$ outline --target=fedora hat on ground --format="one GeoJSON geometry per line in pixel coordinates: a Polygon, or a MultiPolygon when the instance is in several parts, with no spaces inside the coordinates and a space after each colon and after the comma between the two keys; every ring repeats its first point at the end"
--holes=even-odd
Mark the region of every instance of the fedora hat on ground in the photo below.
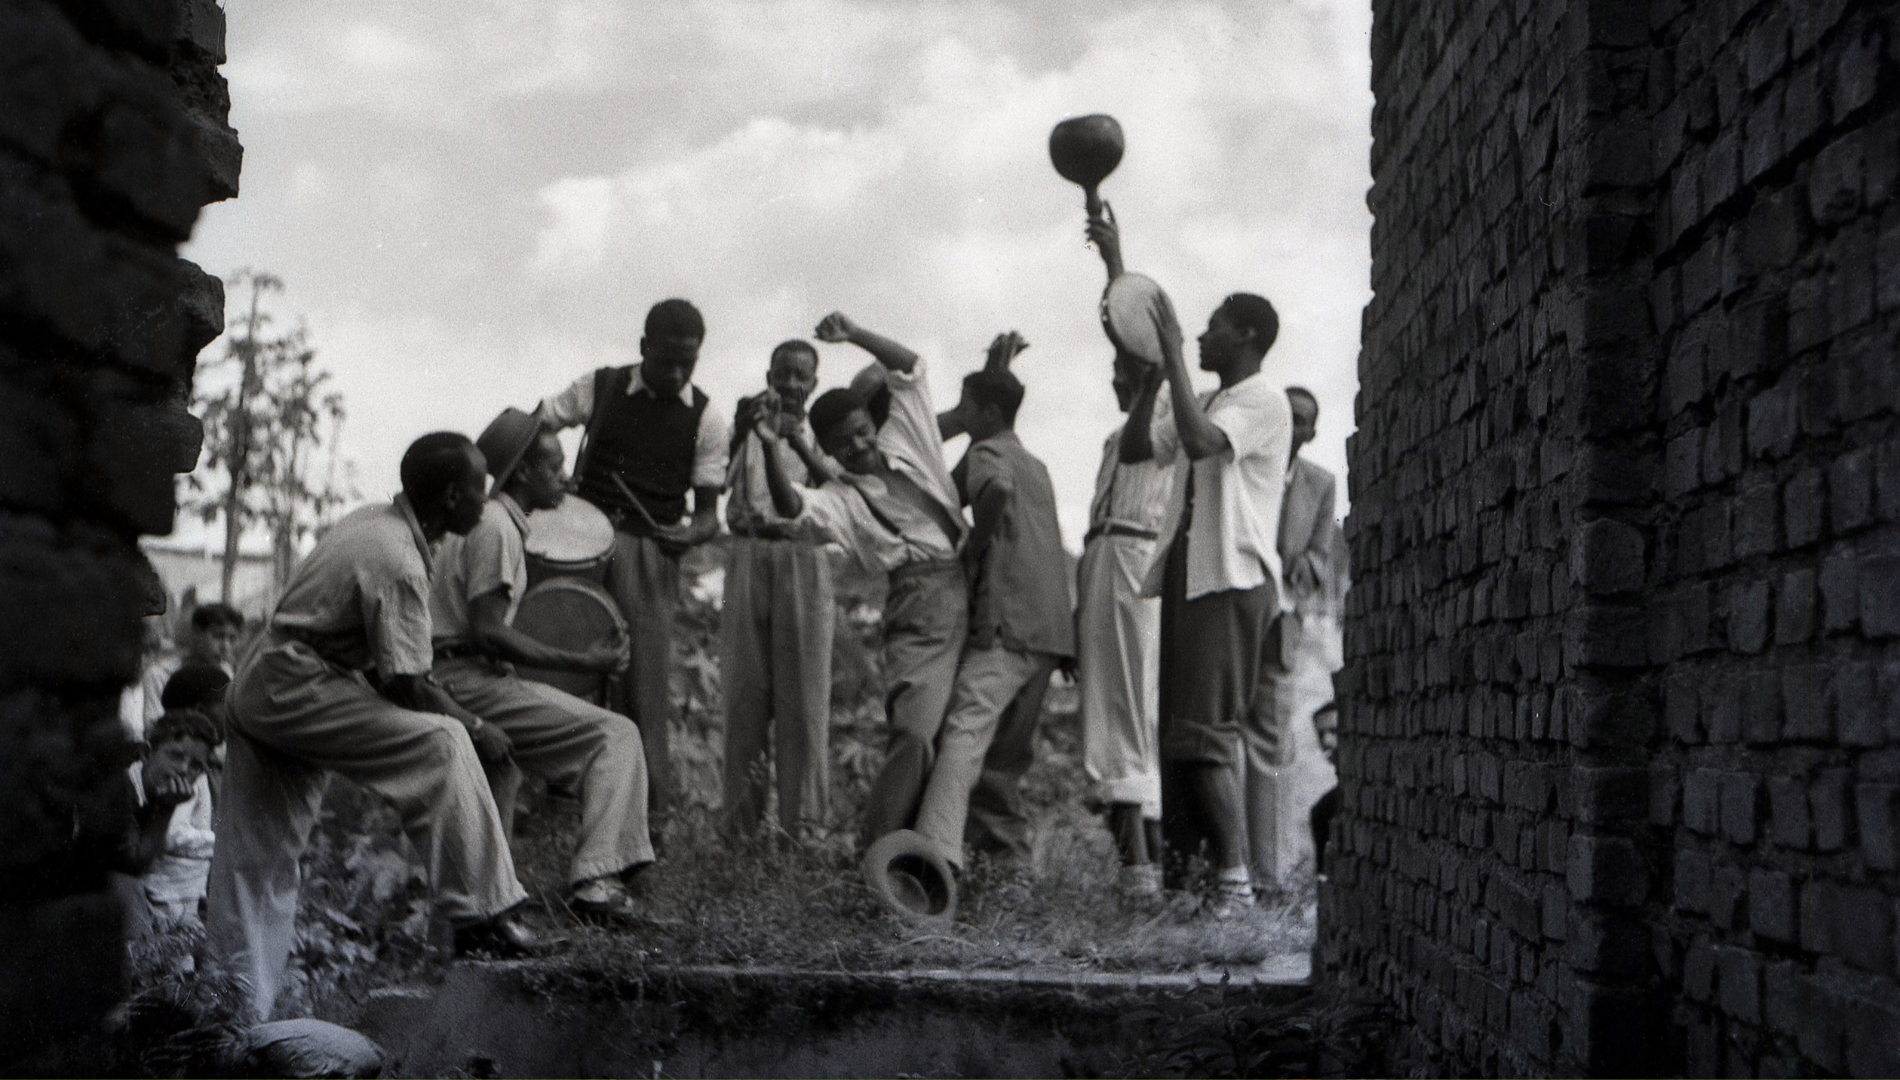
{"type": "Polygon", "coordinates": [[[504,486],[537,436],[541,425],[534,416],[517,408],[507,407],[486,427],[475,443],[484,456],[496,491],[504,486]]]}
{"type": "Polygon", "coordinates": [[[935,842],[912,830],[897,830],[874,842],[863,857],[861,867],[867,886],[891,911],[907,921],[951,921],[955,918],[958,896],[955,874],[947,860],[939,853],[935,842]]]}

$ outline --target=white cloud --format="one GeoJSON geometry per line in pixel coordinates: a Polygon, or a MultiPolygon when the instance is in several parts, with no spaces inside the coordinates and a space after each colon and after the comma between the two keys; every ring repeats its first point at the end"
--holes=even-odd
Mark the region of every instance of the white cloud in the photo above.
{"type": "MultiPolygon", "coordinates": [[[[1055,176],[1045,155],[1048,128],[1063,115],[1106,110],[1128,131],[1128,158],[1103,189],[1123,217],[1129,262],[1168,286],[1193,333],[1224,292],[1247,288],[1273,297],[1284,318],[1273,375],[1312,386],[1325,404],[1315,459],[1339,469],[1351,420],[1360,309],[1367,296],[1368,13],[1332,0],[1069,3],[965,0],[624,3],[612,0],[390,4],[382,0],[229,0],[233,118],[247,144],[244,198],[209,210],[189,253],[216,273],[253,264],[281,273],[351,404],[349,443],[373,492],[388,490],[403,445],[430,425],[476,430],[504,404],[527,404],[596,364],[630,359],[645,307],[665,295],[693,297],[711,325],[699,379],[722,407],[756,387],[770,346],[841,306],[936,357],[944,397],[995,331],[1014,325],[1034,344],[1020,364],[1029,392],[1019,426],[1055,474],[1069,541],[1078,540],[1102,435],[1117,421],[1094,309],[1102,269],[1081,241],[1081,192],[1055,176]]],[[[841,382],[860,357],[828,347],[823,380],[841,382]]]]}

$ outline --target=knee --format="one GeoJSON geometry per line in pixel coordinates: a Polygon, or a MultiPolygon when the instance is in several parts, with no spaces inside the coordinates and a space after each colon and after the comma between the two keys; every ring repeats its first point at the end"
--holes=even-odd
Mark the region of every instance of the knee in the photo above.
{"type": "Polygon", "coordinates": [[[467,730],[461,722],[445,715],[425,714],[430,729],[424,741],[427,761],[430,765],[446,769],[465,763],[480,769],[480,763],[467,730]]]}

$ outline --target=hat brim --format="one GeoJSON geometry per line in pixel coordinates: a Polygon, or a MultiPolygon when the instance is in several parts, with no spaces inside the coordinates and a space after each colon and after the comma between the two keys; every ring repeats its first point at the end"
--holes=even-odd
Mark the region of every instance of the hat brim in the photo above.
{"type": "Polygon", "coordinates": [[[899,830],[888,834],[873,843],[862,858],[861,869],[868,887],[892,913],[909,922],[953,922],[957,910],[958,894],[955,873],[932,840],[912,830],[899,830]]]}

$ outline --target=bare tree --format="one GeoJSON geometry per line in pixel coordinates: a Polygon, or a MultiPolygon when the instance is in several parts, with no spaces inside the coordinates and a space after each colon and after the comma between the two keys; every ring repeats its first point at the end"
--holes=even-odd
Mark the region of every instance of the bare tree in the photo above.
{"type": "Polygon", "coordinates": [[[330,374],[315,365],[315,352],[302,325],[284,334],[266,335],[273,318],[261,305],[265,293],[283,292],[283,281],[267,273],[244,270],[233,276],[232,285],[250,284],[249,311],[229,340],[225,357],[209,367],[235,367],[235,381],[215,393],[202,388],[224,382],[216,378],[202,379],[196,403],[205,426],[206,467],[224,480],[217,491],[196,473],[189,477],[185,505],[198,511],[207,523],[222,518],[225,535],[220,598],[231,603],[241,540],[248,530],[261,529],[271,537],[274,588],[285,583],[304,538],[353,493],[337,481],[336,442],[345,414],[341,395],[328,389],[330,374]],[[316,454],[328,443],[326,475],[319,481],[316,454]]]}

